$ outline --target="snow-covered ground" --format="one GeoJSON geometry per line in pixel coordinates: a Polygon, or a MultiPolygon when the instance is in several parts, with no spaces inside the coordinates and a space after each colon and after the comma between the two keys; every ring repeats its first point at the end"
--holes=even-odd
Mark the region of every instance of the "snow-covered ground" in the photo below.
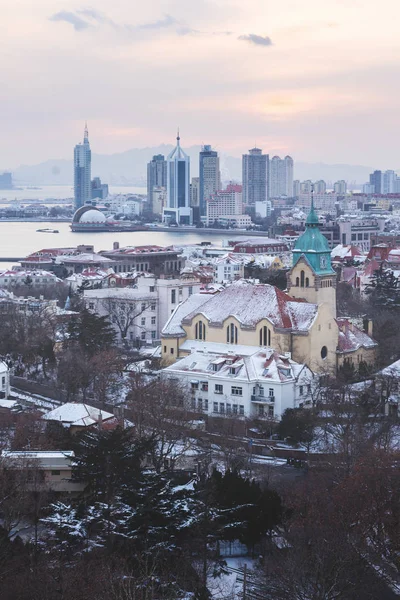
{"type": "Polygon", "coordinates": [[[210,576],[208,580],[208,588],[211,594],[211,597],[216,600],[238,600],[243,598],[243,573],[244,565],[247,565],[247,569],[251,571],[253,568],[256,561],[248,557],[231,557],[225,559],[227,565],[226,569],[228,573],[216,578],[210,576]]]}

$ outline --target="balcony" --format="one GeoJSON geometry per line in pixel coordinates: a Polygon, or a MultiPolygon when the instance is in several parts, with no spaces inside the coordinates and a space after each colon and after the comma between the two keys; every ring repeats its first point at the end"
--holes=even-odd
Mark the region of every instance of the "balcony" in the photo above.
{"type": "Polygon", "coordinates": [[[275,396],[271,396],[251,395],[251,402],[264,403],[269,404],[273,404],[275,401],[275,396]]]}

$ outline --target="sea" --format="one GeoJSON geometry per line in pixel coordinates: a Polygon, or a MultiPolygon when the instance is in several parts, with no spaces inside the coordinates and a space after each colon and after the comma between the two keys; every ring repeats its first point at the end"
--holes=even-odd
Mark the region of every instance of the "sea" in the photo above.
{"type": "MultiPolygon", "coordinates": [[[[50,185],[52,186],[35,187],[23,186],[8,190],[4,190],[0,189],[0,204],[11,201],[16,200],[20,202],[38,201],[38,200],[47,202],[65,199],[73,199],[74,193],[73,185],[50,185]]],[[[148,193],[145,187],[125,186],[110,186],[109,190],[110,194],[127,194],[129,193],[142,194],[148,193]]]]}
{"type": "MultiPolygon", "coordinates": [[[[99,232],[95,233],[79,232],[72,232],[68,222],[9,222],[0,220],[0,258],[10,257],[10,261],[0,261],[0,270],[10,268],[19,263],[12,259],[21,258],[41,249],[56,247],[75,247],[80,244],[93,245],[95,252],[112,249],[114,242],[119,242],[120,246],[149,245],[185,245],[196,244],[206,241],[219,245],[233,235],[222,232],[215,234],[198,230],[186,232],[173,229],[169,232],[160,232],[151,230],[140,232],[99,232]],[[59,233],[46,233],[36,231],[43,228],[57,229],[59,233]]],[[[2,199],[11,200],[15,197],[21,201],[28,199],[37,200],[53,199],[58,200],[72,197],[73,188],[69,186],[47,186],[40,189],[10,190],[0,190],[0,205],[2,199]]],[[[110,188],[110,193],[147,193],[144,188],[123,186],[110,188]]]]}

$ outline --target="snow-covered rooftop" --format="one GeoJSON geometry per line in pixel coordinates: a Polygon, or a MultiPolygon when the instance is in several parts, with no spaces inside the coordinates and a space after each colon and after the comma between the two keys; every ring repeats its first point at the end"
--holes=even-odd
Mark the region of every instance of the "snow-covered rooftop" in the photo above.
{"type": "Polygon", "coordinates": [[[107,412],[83,403],[67,403],[41,416],[45,420],[58,421],[64,424],[69,425],[86,427],[98,423],[101,418],[102,422],[115,417],[113,414],[107,412]]]}
{"type": "Polygon", "coordinates": [[[360,329],[350,321],[347,319],[342,318],[337,320],[339,330],[338,351],[343,353],[355,351],[362,347],[365,348],[373,348],[378,344],[365,332],[360,329]]]}
{"type": "Polygon", "coordinates": [[[189,314],[197,310],[210,299],[210,295],[207,293],[199,293],[193,294],[180,304],[177,306],[164,327],[161,336],[175,336],[184,335],[185,333],[182,327],[182,320],[189,314]]]}

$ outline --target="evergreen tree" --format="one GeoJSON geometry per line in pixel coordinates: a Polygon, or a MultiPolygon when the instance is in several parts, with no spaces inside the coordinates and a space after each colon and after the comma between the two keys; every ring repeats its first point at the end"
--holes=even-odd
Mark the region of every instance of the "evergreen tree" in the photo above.
{"type": "Polygon", "coordinates": [[[90,357],[101,351],[111,348],[115,342],[115,333],[106,316],[98,316],[85,309],[83,309],[77,318],[73,319],[69,324],[67,330],[68,338],[70,343],[77,343],[86,355],[90,357]]]}
{"type": "Polygon", "coordinates": [[[391,269],[384,269],[383,264],[381,264],[379,268],[371,275],[370,283],[365,286],[365,292],[369,297],[370,303],[376,307],[400,308],[400,286],[398,280],[391,269]]]}

